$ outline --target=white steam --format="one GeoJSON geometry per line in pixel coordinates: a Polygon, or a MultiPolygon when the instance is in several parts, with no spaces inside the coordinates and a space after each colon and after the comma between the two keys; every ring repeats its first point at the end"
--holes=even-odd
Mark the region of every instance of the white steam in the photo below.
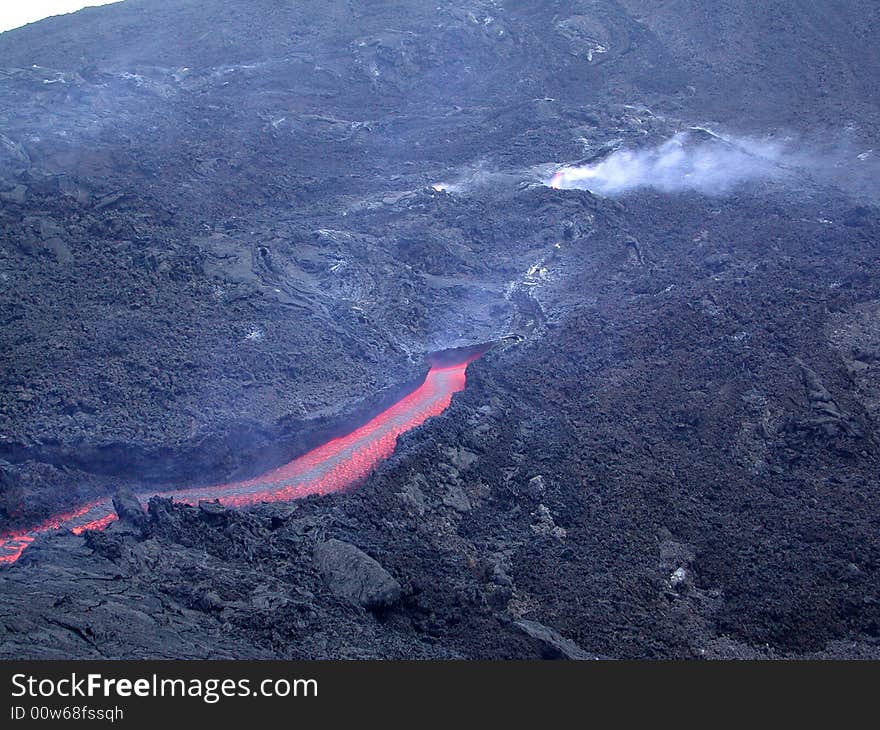
{"type": "Polygon", "coordinates": [[[552,187],[563,189],[584,189],[603,196],[619,196],[636,189],[649,187],[665,192],[695,191],[710,195],[722,195],[747,182],[780,177],[786,172],[783,166],[784,151],[779,143],[745,138],[721,137],[701,128],[697,133],[681,132],[656,147],[634,150],[619,150],[593,164],[560,168],[547,183],[552,187]]]}

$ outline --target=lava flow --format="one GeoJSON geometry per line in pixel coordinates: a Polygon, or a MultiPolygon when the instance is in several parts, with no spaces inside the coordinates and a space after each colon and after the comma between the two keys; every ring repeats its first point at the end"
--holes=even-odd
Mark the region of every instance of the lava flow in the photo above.
{"type": "MultiPolygon", "coordinates": [[[[383,460],[392,455],[399,435],[420,425],[429,418],[440,414],[450,405],[453,394],[465,388],[467,366],[477,357],[473,356],[457,364],[433,366],[420,386],[366,423],[348,434],[331,440],[286,464],[253,479],[219,485],[167,491],[160,494],[188,504],[195,504],[202,500],[217,500],[225,506],[241,507],[264,502],[289,501],[314,494],[323,495],[339,491],[362,480],[383,460]]],[[[14,563],[39,533],[57,529],[69,529],[77,535],[86,530],[103,529],[117,518],[111,498],[107,497],[65,514],[58,515],[33,528],[3,534],[0,538],[0,563],[14,563]]],[[[138,494],[140,501],[145,504],[151,494],[138,494]]]]}

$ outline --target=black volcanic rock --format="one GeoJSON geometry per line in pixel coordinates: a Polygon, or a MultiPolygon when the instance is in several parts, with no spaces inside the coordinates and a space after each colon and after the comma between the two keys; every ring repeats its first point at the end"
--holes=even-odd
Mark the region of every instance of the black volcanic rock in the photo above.
{"type": "Polygon", "coordinates": [[[146,511],[136,496],[128,490],[118,490],[113,498],[113,506],[119,519],[128,524],[137,528],[142,528],[146,525],[148,518],[146,511]]]}
{"type": "Polygon", "coordinates": [[[373,610],[385,608],[392,605],[400,599],[402,593],[400,584],[375,560],[353,545],[336,539],[332,539],[316,545],[314,553],[315,563],[333,593],[365,608],[373,610]]]}
{"type": "MultiPolygon", "coordinates": [[[[352,493],[245,510],[151,500],[144,529],[41,536],[14,565],[0,567],[0,657],[523,658],[544,652],[619,658],[880,657],[880,358],[880,215],[876,185],[879,114],[878,3],[724,0],[329,2],[129,0],[0,33],[0,531],[28,526],[124,487],[137,493],[255,476],[339,432],[419,379],[431,351],[500,339],[468,372],[468,385],[444,414],[401,438],[394,456],[352,493]],[[786,174],[713,193],[636,188],[620,198],[544,185],[559,163],[599,163],[618,150],[650,149],[685,130],[695,149],[727,133],[746,143],[766,136],[794,154],[776,159],[786,174]]],[[[121,509],[139,524],[144,517],[127,498],[121,509]]]]}
{"type": "Polygon", "coordinates": [[[551,628],[534,621],[522,620],[514,622],[514,626],[528,636],[536,641],[541,648],[541,653],[544,658],[551,659],[590,660],[599,658],[586,652],[574,642],[562,636],[551,628]]]}

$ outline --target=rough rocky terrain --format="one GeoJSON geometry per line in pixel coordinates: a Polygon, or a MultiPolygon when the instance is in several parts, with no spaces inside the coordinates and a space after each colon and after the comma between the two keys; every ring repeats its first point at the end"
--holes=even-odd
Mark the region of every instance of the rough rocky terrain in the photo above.
{"type": "Polygon", "coordinates": [[[879,12],[873,2],[720,2],[337,2],[129,0],[0,34],[0,529],[25,526],[98,495],[248,476],[290,458],[418,378],[431,351],[508,337],[470,367],[468,385],[445,414],[401,438],[395,455],[354,492],[240,512],[154,500],[145,514],[122,493],[117,499],[126,518],[100,534],[43,536],[0,576],[0,657],[504,657],[631,658],[880,657],[880,213],[875,200],[879,12]],[[753,180],[721,195],[639,189],[617,199],[542,184],[554,164],[604,159],[613,149],[652,146],[693,125],[793,140],[816,152],[793,162],[783,180],[753,180]]]}

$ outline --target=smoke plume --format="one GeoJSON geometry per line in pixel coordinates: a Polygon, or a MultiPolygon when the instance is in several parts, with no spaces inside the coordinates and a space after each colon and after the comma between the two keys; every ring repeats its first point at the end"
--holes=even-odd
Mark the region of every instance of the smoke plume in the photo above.
{"type": "Polygon", "coordinates": [[[558,170],[548,182],[551,187],[562,189],[583,189],[605,196],[619,196],[639,188],[652,188],[665,192],[695,191],[710,195],[722,195],[747,182],[780,177],[787,172],[783,164],[784,150],[779,143],[745,138],[719,137],[702,129],[695,132],[683,132],[654,147],[635,150],[620,149],[594,164],[564,167],[558,170]]]}

